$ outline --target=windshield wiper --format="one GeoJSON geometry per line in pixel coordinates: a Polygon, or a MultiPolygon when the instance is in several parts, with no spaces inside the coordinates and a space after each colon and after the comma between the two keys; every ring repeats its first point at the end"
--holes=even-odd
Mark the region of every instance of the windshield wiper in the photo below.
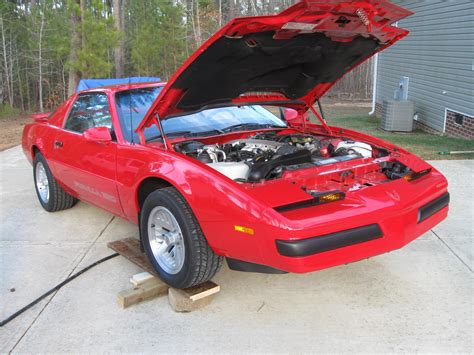
{"type": "Polygon", "coordinates": [[[184,135],[186,137],[195,137],[208,136],[212,135],[226,133],[223,131],[218,129],[214,129],[212,130],[197,132],[189,132],[184,135]]]}
{"type": "Polygon", "coordinates": [[[244,130],[250,130],[262,128],[286,128],[283,126],[281,126],[270,124],[250,123],[241,123],[243,124],[238,124],[227,127],[222,131],[226,132],[230,132],[244,130]]]}
{"type": "MultiPolygon", "coordinates": [[[[212,130],[199,132],[185,131],[178,131],[167,133],[166,134],[167,137],[175,137],[179,136],[188,137],[197,137],[206,136],[225,133],[224,132],[218,129],[214,129],[212,130]]],[[[148,138],[147,137],[146,142],[156,141],[154,140],[162,139],[162,135],[160,134],[161,135],[156,135],[148,138]]]]}
{"type": "MultiPolygon", "coordinates": [[[[168,133],[165,135],[169,137],[182,136],[187,136],[187,134],[193,133],[190,131],[177,131],[175,132],[168,133]]],[[[154,141],[160,139],[162,139],[162,135],[160,134],[158,135],[152,136],[146,139],[145,141],[148,142],[154,141]]]]}

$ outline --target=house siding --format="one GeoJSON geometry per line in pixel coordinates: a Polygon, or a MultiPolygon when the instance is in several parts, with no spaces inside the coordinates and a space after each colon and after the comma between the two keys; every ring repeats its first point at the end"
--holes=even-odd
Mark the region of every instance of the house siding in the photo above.
{"type": "Polygon", "coordinates": [[[401,77],[405,76],[409,77],[408,92],[408,100],[414,101],[418,119],[422,126],[426,126],[439,132],[445,132],[445,116],[448,109],[474,117],[474,1],[465,0],[449,1],[391,1],[416,13],[404,20],[399,21],[398,26],[410,30],[409,35],[380,54],[378,62],[376,102],[380,105],[384,99],[392,99],[401,77]]]}

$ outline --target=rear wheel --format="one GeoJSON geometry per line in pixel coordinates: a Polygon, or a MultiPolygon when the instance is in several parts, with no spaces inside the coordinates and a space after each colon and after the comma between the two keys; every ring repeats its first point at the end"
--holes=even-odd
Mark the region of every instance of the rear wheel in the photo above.
{"type": "Polygon", "coordinates": [[[152,265],[163,281],[176,288],[185,288],[197,285],[209,280],[216,274],[223,262],[223,257],[216,255],[209,246],[192,211],[182,196],[173,188],[164,188],[153,192],[147,197],[142,208],[140,225],[143,244],[146,253],[152,265]]]}
{"type": "Polygon", "coordinates": [[[33,173],[36,191],[39,201],[44,209],[49,212],[54,212],[70,208],[75,204],[76,200],[62,189],[54,178],[44,157],[40,152],[35,157],[33,163],[33,173]]]}

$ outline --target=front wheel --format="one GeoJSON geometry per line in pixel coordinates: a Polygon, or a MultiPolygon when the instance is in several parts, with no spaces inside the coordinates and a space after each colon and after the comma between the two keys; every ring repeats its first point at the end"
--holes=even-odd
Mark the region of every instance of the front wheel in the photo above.
{"type": "Polygon", "coordinates": [[[33,173],[35,185],[35,188],[39,201],[44,209],[49,212],[54,212],[70,208],[75,204],[76,200],[61,188],[53,176],[46,160],[41,153],[36,153],[33,163],[33,173]]]}
{"type": "Polygon", "coordinates": [[[185,288],[197,285],[209,280],[216,274],[223,262],[223,257],[216,255],[209,246],[192,211],[184,199],[175,188],[164,188],[153,192],[147,197],[142,208],[140,225],[143,245],[146,253],[152,265],[162,280],[171,286],[178,288],[185,288]]]}

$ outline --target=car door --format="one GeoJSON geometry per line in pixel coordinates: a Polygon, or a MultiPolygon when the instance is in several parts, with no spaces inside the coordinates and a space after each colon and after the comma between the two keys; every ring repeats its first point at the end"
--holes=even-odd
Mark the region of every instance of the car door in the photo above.
{"type": "Polygon", "coordinates": [[[87,129],[94,127],[108,127],[111,131],[112,137],[115,137],[107,94],[102,92],[80,94],[73,105],[64,123],[63,129],[58,130],[54,143],[53,158],[57,174],[57,179],[68,188],[74,191],[80,199],[89,202],[116,214],[123,215],[116,186],[116,163],[117,143],[115,139],[109,143],[99,143],[86,140],[83,134],[87,129]]]}

